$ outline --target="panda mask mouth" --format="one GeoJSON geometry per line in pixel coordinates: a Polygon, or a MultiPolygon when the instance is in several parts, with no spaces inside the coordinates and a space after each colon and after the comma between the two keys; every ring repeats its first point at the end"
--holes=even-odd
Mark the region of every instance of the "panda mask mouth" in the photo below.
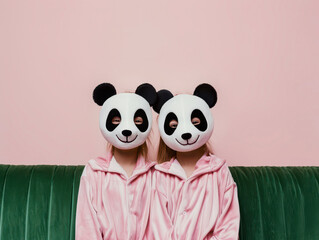
{"type": "Polygon", "coordinates": [[[121,140],[117,134],[116,133],[116,137],[119,138],[117,139],[123,143],[131,143],[137,139],[138,135],[136,135],[136,136],[133,140],[129,141],[128,138],[129,136],[124,137],[127,139],[124,141],[122,139],[121,140]]]}
{"type": "Polygon", "coordinates": [[[184,144],[177,140],[179,139],[175,138],[175,139],[180,145],[184,146],[191,145],[195,144],[198,140],[200,136],[199,134],[198,136],[194,142],[190,143],[187,141],[189,141],[187,138],[186,142],[188,143],[184,144]]]}

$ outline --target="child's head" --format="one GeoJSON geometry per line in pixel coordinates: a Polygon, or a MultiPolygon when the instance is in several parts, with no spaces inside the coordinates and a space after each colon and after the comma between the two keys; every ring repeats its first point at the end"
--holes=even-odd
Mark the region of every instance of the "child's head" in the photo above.
{"type": "Polygon", "coordinates": [[[143,84],[138,87],[134,93],[123,93],[117,94],[114,86],[108,83],[102,83],[95,88],[93,94],[93,98],[96,103],[102,107],[100,111],[99,124],[101,132],[104,137],[112,146],[123,150],[127,150],[136,148],[145,153],[147,149],[145,142],[151,130],[152,118],[151,106],[155,103],[157,96],[156,91],[152,85],[148,84],[143,84]]]}
{"type": "Polygon", "coordinates": [[[206,144],[211,136],[213,131],[214,123],[212,114],[210,110],[217,102],[217,94],[215,89],[209,84],[200,84],[195,90],[193,95],[185,94],[174,96],[167,90],[162,90],[158,92],[158,99],[154,107],[154,110],[159,113],[158,124],[161,137],[159,148],[159,162],[163,155],[164,156],[169,157],[174,156],[176,152],[188,152],[193,151],[202,147],[207,148],[206,144]]]}

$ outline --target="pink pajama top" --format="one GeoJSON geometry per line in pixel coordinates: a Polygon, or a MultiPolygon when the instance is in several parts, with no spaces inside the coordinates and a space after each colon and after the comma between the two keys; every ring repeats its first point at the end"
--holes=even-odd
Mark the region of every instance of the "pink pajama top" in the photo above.
{"type": "Polygon", "coordinates": [[[151,192],[151,172],[150,168],[156,163],[148,162],[141,156],[139,156],[134,170],[132,176],[128,177],[124,169],[120,166],[110,152],[106,158],[99,158],[90,160],[84,169],[81,178],[78,196],[76,220],[76,240],[136,239],[145,239],[145,231],[148,223],[151,192]]]}
{"type": "Polygon", "coordinates": [[[196,240],[203,239],[226,240],[238,240],[240,216],[237,192],[237,187],[232,177],[228,167],[225,161],[211,154],[208,156],[206,154],[197,161],[194,172],[187,178],[184,170],[176,158],[155,166],[155,172],[153,173],[152,192],[152,198],[150,218],[150,226],[149,233],[152,239],[171,239],[196,240]]]}

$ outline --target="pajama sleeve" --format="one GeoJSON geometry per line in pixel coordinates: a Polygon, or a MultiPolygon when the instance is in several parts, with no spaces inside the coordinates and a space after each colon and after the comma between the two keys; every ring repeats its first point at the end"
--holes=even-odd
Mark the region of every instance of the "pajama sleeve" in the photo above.
{"type": "Polygon", "coordinates": [[[87,165],[83,171],[80,182],[77,205],[76,219],[75,240],[102,240],[102,234],[100,224],[97,215],[96,209],[93,204],[93,191],[94,183],[93,172],[88,165],[87,165]]]}
{"type": "Polygon", "coordinates": [[[226,166],[222,173],[223,184],[221,184],[222,188],[222,194],[220,204],[220,214],[218,218],[215,226],[213,235],[212,240],[238,240],[239,232],[240,215],[239,208],[236,183],[235,183],[227,166],[226,166]]]}

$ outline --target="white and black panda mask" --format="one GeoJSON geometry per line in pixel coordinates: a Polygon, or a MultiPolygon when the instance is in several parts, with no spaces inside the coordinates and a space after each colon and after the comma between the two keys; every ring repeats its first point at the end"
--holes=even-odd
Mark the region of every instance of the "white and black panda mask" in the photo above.
{"type": "Polygon", "coordinates": [[[135,148],[143,144],[146,140],[150,132],[152,123],[152,115],[151,106],[153,106],[156,101],[157,97],[156,91],[152,85],[146,83],[141,85],[137,88],[135,93],[124,93],[116,94],[115,88],[110,83],[102,83],[95,88],[93,94],[93,99],[98,105],[102,106],[99,117],[99,124],[102,134],[106,140],[116,148],[126,150],[135,148]]]}
{"type": "Polygon", "coordinates": [[[153,108],[157,112],[159,113],[158,124],[161,137],[167,146],[176,151],[181,152],[187,152],[195,150],[204,145],[208,141],[212,134],[214,125],[213,117],[210,109],[217,103],[217,94],[215,89],[209,84],[200,84],[195,90],[193,95],[185,94],[174,96],[167,90],[162,90],[158,92],[158,97],[157,102],[153,108]]]}

